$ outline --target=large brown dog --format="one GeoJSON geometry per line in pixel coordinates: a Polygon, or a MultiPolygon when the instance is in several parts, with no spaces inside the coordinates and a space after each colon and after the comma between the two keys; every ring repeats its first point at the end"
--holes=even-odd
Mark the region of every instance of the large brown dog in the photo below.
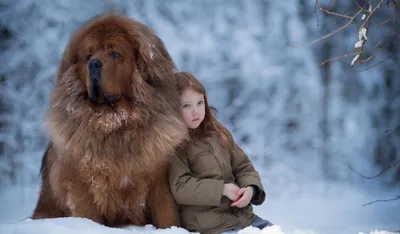
{"type": "Polygon", "coordinates": [[[148,27],[124,16],[113,14],[99,17],[87,23],[73,35],[64,53],[57,77],[57,82],[53,90],[46,118],[46,128],[51,140],[44,155],[42,165],[42,186],[38,203],[33,215],[33,219],[60,217],[85,217],[102,224],[109,226],[154,224],[158,228],[163,228],[180,225],[176,206],[169,189],[167,178],[167,169],[169,157],[177,146],[187,137],[187,130],[181,119],[177,107],[179,99],[172,73],[176,70],[175,65],[160,38],[148,27]]]}

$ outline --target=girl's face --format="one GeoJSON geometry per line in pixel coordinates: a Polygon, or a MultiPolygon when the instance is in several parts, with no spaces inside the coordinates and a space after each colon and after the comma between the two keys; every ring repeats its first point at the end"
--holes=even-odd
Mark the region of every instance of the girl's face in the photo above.
{"type": "Polygon", "coordinates": [[[181,114],[185,123],[186,124],[188,128],[193,129],[197,128],[201,123],[204,119],[205,115],[205,108],[204,95],[190,89],[187,89],[182,92],[180,100],[181,106],[181,114]]]}

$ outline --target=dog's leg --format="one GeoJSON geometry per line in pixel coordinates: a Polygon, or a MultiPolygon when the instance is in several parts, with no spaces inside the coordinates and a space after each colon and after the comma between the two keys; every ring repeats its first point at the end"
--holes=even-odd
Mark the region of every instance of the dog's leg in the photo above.
{"type": "Polygon", "coordinates": [[[103,216],[98,209],[96,204],[93,203],[94,199],[93,196],[89,192],[89,188],[82,186],[78,188],[70,189],[67,193],[66,204],[71,211],[71,217],[78,217],[91,219],[91,220],[100,224],[105,224],[103,216]]]}
{"type": "Polygon", "coordinates": [[[168,228],[172,226],[180,226],[180,222],[178,209],[175,200],[174,200],[169,187],[166,178],[160,178],[157,183],[154,189],[151,193],[149,199],[150,209],[152,221],[153,225],[158,228],[168,228]]]}
{"type": "Polygon", "coordinates": [[[57,202],[53,194],[49,181],[49,171],[51,167],[51,162],[52,162],[51,158],[54,151],[52,151],[52,143],[50,142],[47,146],[46,150],[44,153],[40,173],[41,171],[42,184],[38,202],[31,219],[37,219],[50,218],[63,217],[67,215],[64,208],[63,210],[57,202]]]}
{"type": "Polygon", "coordinates": [[[33,219],[54,218],[60,217],[64,217],[67,215],[64,211],[59,205],[55,199],[52,193],[50,186],[43,184],[42,187],[37,205],[33,213],[32,218],[33,219]]]}

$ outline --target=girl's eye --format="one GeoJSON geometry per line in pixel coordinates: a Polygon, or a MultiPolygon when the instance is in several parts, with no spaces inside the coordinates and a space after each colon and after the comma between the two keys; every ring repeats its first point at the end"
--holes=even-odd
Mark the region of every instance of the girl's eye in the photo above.
{"type": "Polygon", "coordinates": [[[201,105],[204,104],[204,101],[201,101],[197,104],[201,105]]]}
{"type": "Polygon", "coordinates": [[[181,107],[186,108],[190,107],[190,105],[189,104],[185,104],[181,107]]]}
{"type": "Polygon", "coordinates": [[[87,61],[88,61],[92,58],[92,54],[89,54],[87,57],[87,61]]]}
{"type": "Polygon", "coordinates": [[[117,58],[121,57],[121,54],[117,52],[113,51],[112,53],[111,51],[111,56],[115,58],[117,58]]]}

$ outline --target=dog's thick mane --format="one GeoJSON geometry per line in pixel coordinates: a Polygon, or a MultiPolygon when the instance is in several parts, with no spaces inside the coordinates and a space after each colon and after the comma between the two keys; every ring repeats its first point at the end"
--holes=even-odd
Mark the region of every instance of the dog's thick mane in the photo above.
{"type": "Polygon", "coordinates": [[[148,155],[159,155],[151,151],[171,152],[181,141],[186,131],[178,115],[177,107],[178,102],[175,84],[171,78],[173,73],[176,69],[174,64],[166,51],[163,43],[149,28],[138,22],[134,22],[118,15],[108,15],[100,18],[94,23],[89,23],[74,34],[70,41],[64,54],[58,74],[58,78],[51,97],[50,105],[45,119],[46,123],[46,129],[56,148],[69,151],[74,155],[81,157],[83,151],[92,152],[92,157],[103,157],[112,155],[103,155],[109,153],[119,157],[126,157],[130,160],[131,155],[124,155],[127,151],[136,157],[143,157],[149,165],[142,165],[144,169],[154,166],[159,159],[148,158],[148,155]],[[122,97],[120,104],[95,106],[87,97],[87,92],[82,80],[77,78],[80,74],[79,44],[86,36],[107,31],[108,36],[122,36],[134,46],[139,46],[136,51],[132,51],[137,57],[138,68],[132,75],[132,80],[143,81],[138,88],[136,83],[131,84],[136,96],[131,97],[122,97]],[[138,145],[134,142],[150,142],[138,145]],[[119,149],[124,152],[115,152],[119,149]]]}

